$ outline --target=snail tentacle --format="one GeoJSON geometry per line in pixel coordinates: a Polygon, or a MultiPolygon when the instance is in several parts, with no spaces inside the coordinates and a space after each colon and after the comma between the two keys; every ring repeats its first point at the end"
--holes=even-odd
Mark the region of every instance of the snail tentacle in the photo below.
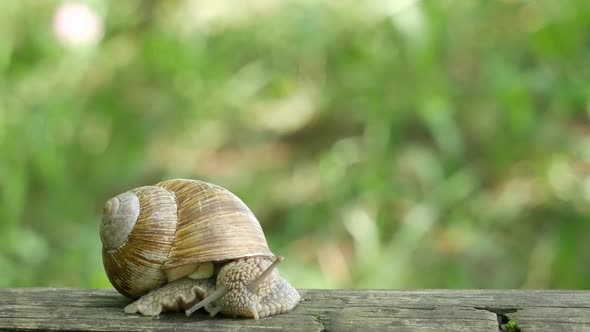
{"type": "MultiPolygon", "coordinates": [[[[212,293],[208,296],[190,308],[185,311],[186,316],[189,316],[194,312],[199,309],[204,307],[217,300],[223,296],[228,292],[228,288],[222,286],[217,289],[212,293]]],[[[213,317],[218,311],[214,312],[210,312],[213,317]]]]}

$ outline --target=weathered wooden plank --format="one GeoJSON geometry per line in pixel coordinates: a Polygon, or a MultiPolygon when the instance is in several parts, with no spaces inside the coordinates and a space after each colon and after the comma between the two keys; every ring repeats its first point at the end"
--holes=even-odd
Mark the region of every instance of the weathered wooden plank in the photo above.
{"type": "Polygon", "coordinates": [[[522,331],[590,331],[590,308],[572,308],[550,307],[536,307],[534,308],[523,308],[513,313],[505,314],[519,324],[518,325],[522,331]]]}
{"type": "Polygon", "coordinates": [[[210,318],[203,312],[190,317],[179,314],[163,314],[156,318],[124,314],[122,308],[131,301],[109,289],[64,289],[31,288],[27,289],[0,289],[0,330],[34,331],[47,330],[88,331],[261,331],[346,331],[369,330],[424,331],[498,331],[501,325],[512,319],[522,331],[590,331],[590,291],[544,291],[448,290],[403,291],[379,290],[301,290],[304,301],[291,313],[258,320],[236,319],[220,317],[210,318]]]}
{"type": "Polygon", "coordinates": [[[426,309],[395,308],[388,306],[380,308],[364,306],[366,307],[351,307],[336,311],[325,311],[320,314],[320,318],[324,325],[324,330],[337,331],[381,331],[391,329],[399,331],[498,331],[497,317],[494,313],[468,308],[458,308],[442,307],[426,309]]]}

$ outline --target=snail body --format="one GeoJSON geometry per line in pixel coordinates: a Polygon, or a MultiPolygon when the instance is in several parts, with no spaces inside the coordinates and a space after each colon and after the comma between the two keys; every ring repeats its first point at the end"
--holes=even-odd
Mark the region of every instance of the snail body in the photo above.
{"type": "Polygon", "coordinates": [[[276,266],[282,259],[275,256],[270,250],[259,222],[247,206],[235,195],[222,187],[201,181],[184,179],[173,179],[150,186],[136,188],[108,200],[104,207],[100,233],[103,248],[102,253],[105,270],[112,285],[124,296],[137,300],[124,310],[131,313],[139,312],[145,315],[156,315],[163,311],[172,311],[191,308],[187,315],[202,306],[213,315],[219,312],[232,316],[242,316],[256,318],[291,311],[300,300],[299,294],[287,281],[280,277],[276,266]]]}

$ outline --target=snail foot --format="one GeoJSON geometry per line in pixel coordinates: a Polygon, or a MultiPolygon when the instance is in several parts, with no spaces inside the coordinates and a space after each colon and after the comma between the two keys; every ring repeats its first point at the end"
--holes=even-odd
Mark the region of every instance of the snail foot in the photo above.
{"type": "MultiPolygon", "coordinates": [[[[189,308],[195,303],[205,298],[215,290],[215,282],[213,278],[203,279],[199,279],[181,278],[152,291],[125,307],[124,312],[131,314],[139,313],[145,316],[156,316],[163,312],[172,311],[180,311],[189,308]]],[[[205,308],[215,310],[212,306],[205,308]]]]}

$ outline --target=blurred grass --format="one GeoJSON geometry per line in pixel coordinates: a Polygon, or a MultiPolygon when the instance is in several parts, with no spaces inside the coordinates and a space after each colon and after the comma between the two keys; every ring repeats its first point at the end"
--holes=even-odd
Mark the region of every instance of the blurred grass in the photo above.
{"type": "Polygon", "coordinates": [[[239,2],[84,1],[105,25],[96,43],[70,44],[52,28],[63,2],[27,0],[0,2],[0,272],[0,287],[39,286],[109,287],[101,262],[98,228],[103,203],[112,196],[129,189],[175,177],[199,178],[225,186],[240,196],[259,217],[274,252],[288,258],[280,269],[296,287],[449,288],[588,288],[590,246],[584,237],[589,234],[590,168],[590,127],[588,101],[590,94],[590,2],[570,1],[567,5],[551,0],[525,1],[294,1],[262,0],[239,2]]]}

